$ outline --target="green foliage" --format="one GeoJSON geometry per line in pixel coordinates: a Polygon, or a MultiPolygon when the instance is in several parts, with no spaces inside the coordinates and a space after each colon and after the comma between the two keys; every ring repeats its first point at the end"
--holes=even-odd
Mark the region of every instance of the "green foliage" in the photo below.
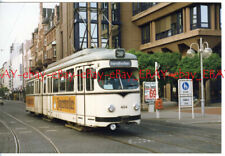
{"type": "MultiPolygon", "coordinates": [[[[163,83],[163,84],[171,80],[169,79],[163,79],[163,75],[162,72],[167,72],[171,73],[175,72],[178,64],[181,58],[181,55],[178,53],[165,53],[159,52],[151,54],[149,54],[142,52],[133,50],[127,51],[137,56],[139,64],[139,70],[143,70],[142,73],[143,76],[142,77],[146,76],[146,72],[149,72],[150,70],[151,75],[153,78],[154,79],[153,75],[155,74],[155,62],[157,62],[160,64],[159,73],[161,84],[163,83]]],[[[147,81],[151,80],[150,76],[147,78],[140,78],[141,82],[143,81],[147,81]]]]}
{"type": "MultiPolygon", "coordinates": [[[[147,70],[151,71],[151,76],[153,76],[155,72],[155,62],[157,62],[161,65],[159,70],[161,79],[158,81],[162,84],[166,84],[168,82],[176,82],[177,78],[169,77],[163,78],[163,74],[161,73],[161,69],[163,72],[176,73],[176,71],[178,75],[175,77],[179,76],[179,73],[182,72],[185,74],[186,78],[188,77],[188,72],[189,74],[189,78],[191,78],[190,72],[192,75],[196,74],[194,79],[199,79],[200,77],[200,62],[199,55],[195,55],[193,58],[185,57],[181,58],[181,55],[178,53],[172,52],[174,53],[165,53],[157,52],[152,54],[148,54],[143,52],[133,50],[127,51],[137,56],[139,64],[139,70],[143,70],[142,73],[142,77],[146,75],[147,70]]],[[[221,69],[221,59],[218,54],[213,53],[209,58],[204,59],[203,66],[204,64],[204,69],[207,76],[209,76],[209,74],[210,70],[214,70],[216,72],[221,69]]],[[[152,79],[150,78],[142,78],[141,81],[148,81],[152,79]]],[[[182,73],[181,76],[183,75],[182,73]]]]}
{"type": "Polygon", "coordinates": [[[0,95],[1,97],[5,97],[7,92],[9,91],[9,89],[5,87],[1,87],[3,88],[0,88],[0,95]]]}
{"type": "MultiPolygon", "coordinates": [[[[186,74],[186,76],[188,76],[187,73],[192,73],[194,75],[195,72],[196,74],[195,79],[200,79],[201,76],[199,75],[201,74],[200,61],[199,55],[195,55],[193,58],[185,57],[182,59],[181,59],[180,63],[179,63],[176,71],[179,73],[180,71],[186,74]]],[[[203,68],[205,71],[205,76],[209,78],[210,70],[214,70],[216,72],[221,69],[221,59],[218,54],[214,53],[209,57],[204,59],[203,60],[203,68]]]]}
{"type": "Polygon", "coordinates": [[[221,70],[221,59],[219,55],[215,53],[213,53],[209,58],[205,59],[204,58],[203,64],[205,72],[205,79],[206,77],[210,78],[210,70],[213,72],[214,71],[216,77],[217,72],[220,70],[221,70]]]}

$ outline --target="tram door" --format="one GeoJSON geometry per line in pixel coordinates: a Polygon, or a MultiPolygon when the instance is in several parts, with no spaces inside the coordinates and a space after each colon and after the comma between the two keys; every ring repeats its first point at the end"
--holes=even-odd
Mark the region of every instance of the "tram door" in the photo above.
{"type": "Polygon", "coordinates": [[[77,90],[76,104],[77,108],[76,107],[77,113],[77,123],[79,124],[86,125],[87,117],[87,97],[86,93],[90,91],[93,91],[93,84],[94,82],[92,78],[90,78],[91,66],[85,65],[87,66],[82,66],[77,68],[76,70],[77,90]]]}
{"type": "Polygon", "coordinates": [[[84,73],[85,69],[85,66],[80,66],[82,67],[77,67],[76,70],[76,86],[75,84],[77,92],[76,101],[76,107],[77,119],[77,123],[83,125],[85,125],[85,77],[84,79],[85,75],[84,73]]]}

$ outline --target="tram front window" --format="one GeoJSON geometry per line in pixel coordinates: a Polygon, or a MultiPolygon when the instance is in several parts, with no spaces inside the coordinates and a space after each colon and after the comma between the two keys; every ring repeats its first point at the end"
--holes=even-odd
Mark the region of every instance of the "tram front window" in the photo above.
{"type": "Polygon", "coordinates": [[[105,69],[101,69],[98,74],[98,82],[101,88],[108,90],[115,90],[130,89],[134,89],[138,88],[138,69],[136,68],[103,68],[105,69]]]}

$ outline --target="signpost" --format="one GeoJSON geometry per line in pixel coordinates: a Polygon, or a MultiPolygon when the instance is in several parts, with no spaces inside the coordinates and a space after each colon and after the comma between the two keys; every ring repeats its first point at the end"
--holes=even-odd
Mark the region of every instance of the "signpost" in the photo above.
{"type": "Polygon", "coordinates": [[[156,83],[154,82],[143,82],[144,86],[144,101],[149,104],[149,112],[154,112],[154,103],[156,99],[156,83]]]}
{"type": "Polygon", "coordinates": [[[179,100],[178,98],[179,104],[178,103],[179,111],[179,121],[181,117],[181,108],[187,108],[192,107],[192,117],[194,120],[194,114],[193,97],[193,83],[192,79],[179,79],[178,82],[178,94],[179,100]]]}

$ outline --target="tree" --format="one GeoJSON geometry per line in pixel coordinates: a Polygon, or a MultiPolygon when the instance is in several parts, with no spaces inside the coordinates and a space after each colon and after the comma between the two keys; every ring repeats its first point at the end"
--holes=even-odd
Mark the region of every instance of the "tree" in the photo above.
{"type": "MultiPolygon", "coordinates": [[[[180,61],[177,67],[177,70],[175,70],[179,73],[182,72],[186,74],[181,78],[187,77],[185,78],[188,78],[188,74],[189,74],[189,78],[194,78],[194,80],[199,79],[201,78],[201,74],[200,59],[198,55],[195,55],[193,58],[185,57],[180,61]],[[193,75],[194,77],[191,77],[191,73],[193,75]]],[[[204,79],[210,79],[210,70],[216,72],[215,75],[220,69],[221,71],[221,59],[218,54],[214,53],[211,56],[203,60],[203,64],[204,74],[205,75],[204,79]]]]}
{"type": "MultiPolygon", "coordinates": [[[[160,84],[165,84],[169,81],[171,81],[171,79],[166,78],[168,77],[163,78],[165,72],[172,73],[174,73],[176,70],[181,58],[181,55],[178,53],[167,53],[157,52],[152,54],[148,54],[143,52],[133,50],[127,51],[137,56],[139,65],[139,70],[143,70],[142,72],[146,77],[147,72],[150,71],[152,77],[155,73],[155,62],[158,62],[160,65],[159,71],[159,75],[161,79],[159,80],[160,84]]],[[[154,80],[154,76],[152,80],[150,77],[148,77],[146,78],[144,78],[140,79],[141,83],[144,81],[154,80]]]]}
{"type": "Polygon", "coordinates": [[[3,87],[1,88],[0,89],[0,95],[1,97],[5,97],[6,95],[7,92],[8,94],[9,90],[7,87],[3,87]]]}

